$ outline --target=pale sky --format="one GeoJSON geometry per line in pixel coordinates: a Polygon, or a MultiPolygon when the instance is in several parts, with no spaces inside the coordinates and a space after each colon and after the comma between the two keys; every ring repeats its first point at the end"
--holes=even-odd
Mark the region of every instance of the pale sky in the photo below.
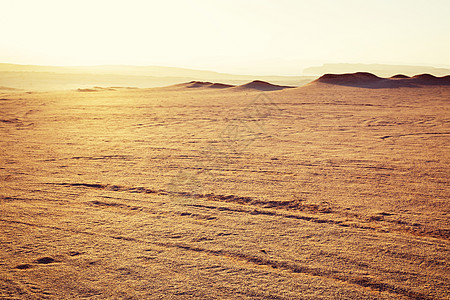
{"type": "Polygon", "coordinates": [[[238,1],[198,0],[139,1],[67,0],[0,0],[0,62],[9,63],[51,65],[93,65],[110,64],[175,66],[244,74],[262,74],[299,75],[305,67],[327,63],[379,63],[424,65],[450,67],[450,0],[326,0],[322,1],[304,0],[242,0],[238,1]]]}

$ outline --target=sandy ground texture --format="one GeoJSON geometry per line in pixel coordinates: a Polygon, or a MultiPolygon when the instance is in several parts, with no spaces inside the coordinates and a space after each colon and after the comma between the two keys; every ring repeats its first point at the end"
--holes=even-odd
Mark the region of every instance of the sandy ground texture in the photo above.
{"type": "Polygon", "coordinates": [[[305,87],[262,92],[251,88],[170,87],[154,89],[100,88],[60,92],[40,92],[0,91],[0,299],[388,299],[450,299],[449,145],[450,125],[450,87],[433,86],[369,89],[315,83],[305,87]]]}

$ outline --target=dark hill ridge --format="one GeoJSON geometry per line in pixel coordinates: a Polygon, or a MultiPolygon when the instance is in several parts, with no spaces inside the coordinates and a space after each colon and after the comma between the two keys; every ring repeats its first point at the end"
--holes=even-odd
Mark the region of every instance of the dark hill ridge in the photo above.
{"type": "Polygon", "coordinates": [[[389,78],[396,79],[401,79],[410,78],[409,76],[401,74],[396,74],[398,75],[395,75],[389,78]]]}
{"type": "Polygon", "coordinates": [[[416,87],[434,85],[446,86],[450,85],[450,75],[438,77],[428,74],[422,74],[411,77],[400,74],[387,78],[383,78],[367,72],[356,72],[358,73],[335,74],[325,74],[311,83],[312,84],[322,83],[334,85],[348,86],[366,88],[387,88],[410,87],[416,87]]]}
{"type": "Polygon", "coordinates": [[[416,84],[421,85],[450,85],[450,75],[445,76],[441,77],[437,77],[429,74],[419,74],[421,75],[416,75],[412,77],[411,77],[410,81],[416,84]]]}
{"type": "Polygon", "coordinates": [[[322,76],[318,79],[316,81],[324,83],[337,84],[342,84],[344,85],[348,83],[358,84],[359,83],[370,83],[377,82],[384,79],[373,74],[365,72],[356,72],[358,73],[336,74],[326,74],[322,76]]]}
{"type": "Polygon", "coordinates": [[[428,73],[437,76],[444,76],[450,73],[450,68],[439,68],[427,66],[399,65],[378,64],[332,63],[328,63],[321,66],[310,67],[305,69],[303,72],[304,74],[315,75],[327,74],[330,73],[335,74],[354,73],[363,70],[384,78],[390,77],[396,74],[404,74],[408,76],[412,76],[418,74],[428,73]]]}
{"type": "Polygon", "coordinates": [[[227,88],[234,87],[234,85],[225,84],[221,83],[214,83],[210,85],[207,87],[212,88],[219,88],[217,89],[227,88]]]}

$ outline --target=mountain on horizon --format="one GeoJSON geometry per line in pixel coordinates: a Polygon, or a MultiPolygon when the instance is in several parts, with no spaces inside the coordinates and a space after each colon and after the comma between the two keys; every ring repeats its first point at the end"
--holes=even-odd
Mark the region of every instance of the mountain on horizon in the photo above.
{"type": "Polygon", "coordinates": [[[267,75],[263,76],[220,73],[212,71],[198,70],[184,68],[157,66],[138,66],[116,65],[84,66],[49,66],[27,65],[0,63],[0,83],[2,86],[21,89],[42,90],[69,89],[86,88],[94,86],[129,86],[145,88],[167,86],[192,81],[211,81],[234,85],[240,85],[251,81],[258,80],[270,82],[277,85],[296,86],[305,85],[316,78],[312,76],[273,76],[267,75]]]}

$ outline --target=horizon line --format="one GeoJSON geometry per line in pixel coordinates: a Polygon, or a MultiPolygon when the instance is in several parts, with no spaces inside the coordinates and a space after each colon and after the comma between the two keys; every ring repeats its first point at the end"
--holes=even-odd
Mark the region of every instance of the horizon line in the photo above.
{"type": "Polygon", "coordinates": [[[207,69],[191,67],[177,66],[166,65],[138,64],[109,63],[107,64],[81,64],[77,65],[59,64],[40,64],[24,63],[4,62],[0,62],[0,64],[7,65],[25,66],[44,67],[76,68],[113,67],[134,67],[138,68],[153,67],[169,68],[193,71],[208,72],[215,73],[221,75],[255,76],[276,77],[309,77],[318,76],[311,74],[307,75],[303,73],[306,69],[315,67],[319,68],[328,65],[353,65],[374,66],[378,65],[383,66],[415,67],[425,67],[439,69],[450,69],[450,66],[444,65],[439,66],[428,64],[406,64],[400,63],[396,64],[384,63],[364,63],[360,62],[356,63],[346,62],[325,62],[320,65],[317,64],[305,67],[296,75],[285,75],[269,73],[259,73],[257,74],[245,73],[223,72],[211,69],[207,69]]]}

